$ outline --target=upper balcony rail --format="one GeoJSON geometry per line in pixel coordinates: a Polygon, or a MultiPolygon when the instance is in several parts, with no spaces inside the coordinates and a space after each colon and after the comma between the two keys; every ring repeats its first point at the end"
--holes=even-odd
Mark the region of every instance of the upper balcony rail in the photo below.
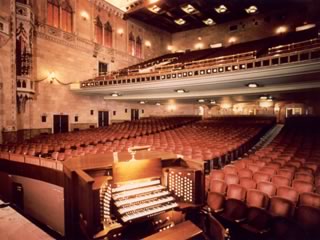
{"type": "Polygon", "coordinates": [[[261,57],[257,57],[257,52],[255,51],[248,52],[225,56],[184,63],[169,64],[157,67],[152,71],[143,73],[137,72],[128,72],[126,76],[120,76],[115,73],[94,79],[83,81],[80,86],[82,88],[102,87],[114,85],[134,84],[161,80],[178,79],[208,75],[226,73],[264,68],[309,61],[320,58],[320,37],[306,41],[269,48],[267,54],[261,57]]]}

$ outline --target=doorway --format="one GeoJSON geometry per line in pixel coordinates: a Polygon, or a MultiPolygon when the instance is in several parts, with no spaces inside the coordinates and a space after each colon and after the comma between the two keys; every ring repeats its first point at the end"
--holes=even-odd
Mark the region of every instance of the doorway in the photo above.
{"type": "Polygon", "coordinates": [[[100,127],[104,127],[109,125],[109,112],[107,111],[99,111],[98,114],[98,126],[100,127]]]}
{"type": "Polygon", "coordinates": [[[56,133],[64,133],[69,131],[69,123],[68,119],[69,119],[68,115],[54,115],[53,118],[53,132],[56,133]]]}
{"type": "Polygon", "coordinates": [[[138,120],[139,118],[139,109],[131,109],[131,121],[138,120]]]}

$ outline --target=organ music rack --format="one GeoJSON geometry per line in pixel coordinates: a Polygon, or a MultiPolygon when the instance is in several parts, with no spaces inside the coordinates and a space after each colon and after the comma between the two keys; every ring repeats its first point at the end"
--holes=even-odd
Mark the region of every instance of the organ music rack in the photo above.
{"type": "MultiPolygon", "coordinates": [[[[75,223],[73,228],[74,232],[70,232],[65,235],[69,236],[90,239],[101,239],[107,237],[107,239],[140,239],[161,231],[166,230],[184,221],[184,214],[180,208],[182,202],[193,204],[202,204],[204,192],[199,186],[203,186],[203,171],[189,168],[187,164],[180,159],[176,159],[174,155],[151,152],[142,154],[143,160],[137,153],[135,161],[128,161],[129,157],[120,156],[118,161],[114,161],[113,157],[98,159],[94,160],[92,156],[85,160],[78,168],[71,172],[69,166],[64,168],[68,178],[66,186],[66,204],[74,206],[70,209],[66,209],[66,215],[72,209],[71,219],[75,223]],[[174,183],[168,179],[174,173],[184,178],[186,185],[179,184],[173,189],[174,183]],[[178,192],[178,187],[185,188],[178,192]]],[[[66,220],[66,225],[70,221],[66,220]]]]}

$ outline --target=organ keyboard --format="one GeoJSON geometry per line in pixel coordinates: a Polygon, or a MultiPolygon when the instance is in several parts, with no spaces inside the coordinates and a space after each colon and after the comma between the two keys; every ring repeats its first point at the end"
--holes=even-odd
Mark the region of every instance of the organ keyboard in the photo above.
{"type": "Polygon", "coordinates": [[[117,186],[112,189],[112,200],[114,207],[116,215],[125,223],[150,217],[172,209],[179,205],[175,202],[175,199],[166,188],[160,184],[160,179],[150,179],[139,182],[136,182],[132,184],[124,184],[117,186]]]}

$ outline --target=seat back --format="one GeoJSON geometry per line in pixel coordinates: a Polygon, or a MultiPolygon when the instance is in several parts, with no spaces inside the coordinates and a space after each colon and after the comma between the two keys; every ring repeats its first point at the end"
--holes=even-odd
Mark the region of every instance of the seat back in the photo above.
{"type": "Polygon", "coordinates": [[[210,181],[212,179],[218,180],[216,179],[220,180],[224,180],[224,176],[225,176],[224,172],[221,170],[217,170],[213,169],[215,170],[211,170],[209,177],[210,181]]]}
{"type": "Polygon", "coordinates": [[[289,218],[293,216],[294,208],[295,206],[293,202],[287,199],[276,196],[274,197],[272,197],[270,201],[269,210],[268,210],[271,215],[276,216],[286,217],[289,218]]]}
{"type": "Polygon", "coordinates": [[[263,172],[257,171],[259,172],[254,173],[253,178],[257,183],[262,182],[260,181],[264,181],[266,182],[270,181],[271,177],[269,174],[263,172]]]}
{"type": "Polygon", "coordinates": [[[297,203],[298,202],[299,194],[296,190],[291,187],[287,186],[281,186],[277,188],[277,196],[288,199],[289,200],[295,203],[297,203]]]}
{"type": "Polygon", "coordinates": [[[239,179],[238,175],[232,174],[225,174],[225,178],[224,180],[227,185],[232,184],[237,184],[239,183],[239,179]]]}
{"type": "Polygon", "coordinates": [[[242,169],[238,171],[238,174],[239,178],[243,178],[244,177],[248,178],[252,178],[253,174],[253,172],[249,169],[242,169]]]}
{"type": "Polygon", "coordinates": [[[268,204],[269,198],[267,194],[258,190],[252,189],[248,190],[247,189],[246,202],[249,207],[256,207],[265,209],[266,208],[268,204]]]}
{"type": "Polygon", "coordinates": [[[227,185],[224,181],[220,180],[211,180],[209,190],[211,192],[217,192],[223,194],[225,194],[227,189],[227,185]]]}
{"type": "Polygon", "coordinates": [[[276,192],[276,187],[273,183],[269,182],[259,182],[257,185],[257,189],[265,193],[270,197],[274,196],[276,192]]]}
{"type": "Polygon", "coordinates": [[[320,194],[307,192],[305,192],[300,194],[299,206],[309,206],[317,208],[320,208],[320,194]]]}
{"type": "Polygon", "coordinates": [[[251,178],[246,177],[242,177],[241,179],[240,177],[240,185],[247,189],[255,189],[257,184],[256,184],[255,180],[254,180],[251,178]]]}
{"type": "Polygon", "coordinates": [[[276,175],[272,177],[272,183],[278,187],[281,186],[290,186],[291,184],[291,180],[289,178],[282,176],[276,175]]]}
{"type": "Polygon", "coordinates": [[[312,174],[304,173],[296,173],[294,178],[295,180],[299,180],[307,182],[312,183],[314,182],[314,178],[312,174]]]}
{"type": "Polygon", "coordinates": [[[214,192],[209,192],[208,194],[207,201],[208,207],[213,211],[220,211],[224,208],[225,196],[223,194],[214,192]]]}
{"type": "Polygon", "coordinates": [[[313,240],[319,239],[320,233],[320,209],[308,206],[301,206],[296,209],[295,214],[295,219],[299,226],[301,226],[307,234],[309,240],[310,239],[315,239],[313,240]]]}
{"type": "Polygon", "coordinates": [[[208,220],[208,224],[206,227],[207,231],[207,235],[208,233],[210,239],[220,240],[224,240],[225,238],[225,229],[216,218],[211,215],[209,215],[208,220]]]}
{"type": "Polygon", "coordinates": [[[230,184],[229,186],[228,184],[227,197],[228,199],[233,198],[231,199],[236,199],[242,201],[246,200],[245,199],[246,193],[246,189],[240,185],[238,184],[230,184]]]}
{"type": "Polygon", "coordinates": [[[296,191],[300,193],[307,192],[312,192],[313,190],[313,184],[311,184],[311,183],[299,180],[293,180],[292,185],[292,186],[296,191]]]}

